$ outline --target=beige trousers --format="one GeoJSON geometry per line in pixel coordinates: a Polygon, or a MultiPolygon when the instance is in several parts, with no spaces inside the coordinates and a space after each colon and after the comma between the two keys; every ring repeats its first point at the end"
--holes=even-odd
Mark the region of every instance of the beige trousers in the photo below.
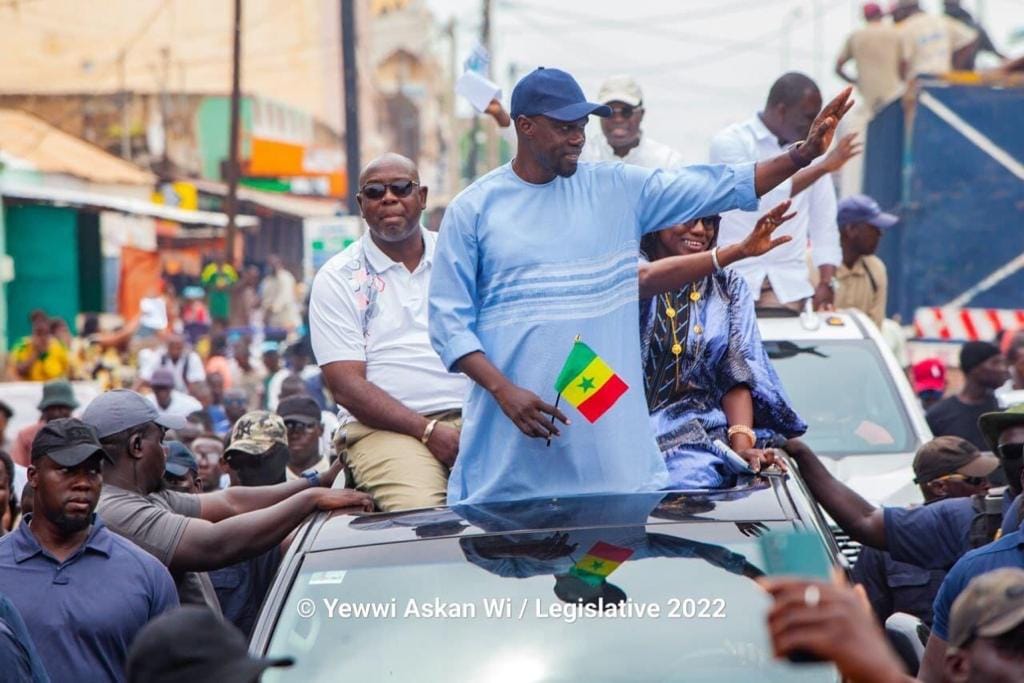
{"type": "MultiPolygon", "coordinates": [[[[375,429],[354,421],[338,429],[335,441],[336,450],[351,473],[357,488],[370,494],[381,511],[391,511],[445,505],[449,469],[437,460],[420,440],[407,435],[375,429]]],[[[456,410],[425,416],[461,429],[461,412],[456,410]]]]}

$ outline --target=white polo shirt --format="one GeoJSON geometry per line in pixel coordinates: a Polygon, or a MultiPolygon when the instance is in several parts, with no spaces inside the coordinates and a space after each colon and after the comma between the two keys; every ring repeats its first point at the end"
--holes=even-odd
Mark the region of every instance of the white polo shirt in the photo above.
{"type": "MultiPolygon", "coordinates": [[[[367,363],[366,378],[416,413],[425,414],[461,408],[469,386],[467,378],[460,374],[449,373],[432,347],[428,335],[428,292],[437,235],[424,229],[425,252],[416,269],[410,273],[403,264],[392,260],[377,247],[368,233],[324,264],[314,279],[309,308],[312,347],[319,366],[339,361],[363,361],[367,363]]],[[[353,419],[342,405],[338,419],[343,424],[353,419]]]]}
{"type": "Polygon", "coordinates": [[[624,157],[617,156],[602,133],[588,138],[580,159],[587,161],[602,161],[619,162],[653,169],[676,170],[685,165],[682,155],[673,149],[642,134],[638,145],[628,151],[624,157]]]}
{"type": "MultiPolygon", "coordinates": [[[[809,243],[814,266],[839,265],[842,255],[839,241],[836,193],[831,177],[826,175],[792,199],[789,211],[798,214],[775,231],[774,236],[791,235],[793,240],[759,257],[739,261],[730,267],[744,277],[755,299],[759,296],[763,281],[767,278],[780,302],[790,302],[811,297],[815,291],[810,281],[806,258],[809,243]]],[[[776,138],[761,120],[759,114],[746,121],[732,125],[717,134],[711,142],[710,163],[734,164],[759,161],[777,156],[785,151],[776,138]]],[[[788,179],[760,198],[758,210],[753,212],[734,210],[722,214],[718,246],[724,246],[740,242],[751,232],[760,216],[791,196],[792,180],[788,179]]]]}

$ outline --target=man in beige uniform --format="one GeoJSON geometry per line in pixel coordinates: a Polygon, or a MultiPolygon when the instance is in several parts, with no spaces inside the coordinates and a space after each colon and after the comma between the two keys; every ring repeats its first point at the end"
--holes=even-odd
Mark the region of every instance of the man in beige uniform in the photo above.
{"type": "Polygon", "coordinates": [[[901,94],[904,84],[900,77],[900,66],[903,48],[900,31],[894,26],[883,21],[883,12],[877,3],[866,3],[863,9],[866,25],[850,33],[837,59],[835,71],[838,76],[849,83],[856,85],[861,95],[861,101],[873,114],[901,94]],[[845,69],[851,59],[856,65],[856,77],[851,76],[845,69]]]}
{"type": "Polygon", "coordinates": [[[836,275],[838,286],[835,297],[836,308],[856,308],[866,313],[881,330],[884,318],[887,295],[887,273],[885,264],[875,254],[883,230],[891,228],[899,219],[894,215],[883,212],[875,200],[865,195],[855,195],[839,201],[837,221],[839,228],[842,253],[842,264],[837,268],[836,275]]]}
{"type": "Polygon", "coordinates": [[[972,52],[972,48],[978,37],[978,32],[967,25],[947,17],[940,17],[923,12],[916,0],[899,0],[892,14],[901,35],[903,46],[903,62],[902,75],[907,82],[921,75],[942,74],[950,71],[972,52]]]}

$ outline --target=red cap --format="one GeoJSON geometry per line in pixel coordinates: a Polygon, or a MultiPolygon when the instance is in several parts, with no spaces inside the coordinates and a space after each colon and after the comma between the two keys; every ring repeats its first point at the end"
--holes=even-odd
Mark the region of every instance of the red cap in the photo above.
{"type": "Polygon", "coordinates": [[[863,5],[863,14],[865,19],[870,20],[881,17],[883,15],[883,11],[878,3],[870,2],[863,5]]]}
{"type": "Polygon", "coordinates": [[[944,364],[939,358],[928,358],[913,365],[912,372],[914,390],[917,394],[926,391],[944,391],[946,386],[946,369],[944,364]]]}

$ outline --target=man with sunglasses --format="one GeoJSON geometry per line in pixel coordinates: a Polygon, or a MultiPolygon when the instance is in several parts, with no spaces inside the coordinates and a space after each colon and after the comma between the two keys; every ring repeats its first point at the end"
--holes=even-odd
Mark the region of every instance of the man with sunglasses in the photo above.
{"type": "MultiPolygon", "coordinates": [[[[748,164],[689,167],[672,172],[618,163],[580,163],[589,115],[610,116],[609,106],[588,102],[574,77],[558,69],[538,68],[519,81],[510,100],[518,138],[516,159],[478,179],[451,202],[442,223],[430,290],[430,331],[432,344],[448,369],[464,373],[474,380],[464,411],[466,422],[448,489],[448,504],[604,492],[658,489],[668,484],[667,468],[651,432],[641,373],[638,292],[638,255],[641,236],[695,218],[735,208],[756,209],[757,198],[809,164],[829,146],[837,124],[850,106],[848,88],[819,113],[805,141],[774,158],[748,164]],[[628,387],[601,418],[592,423],[579,418],[559,437],[569,417],[555,406],[555,381],[577,338],[583,340],[628,387]]],[[[688,256],[692,269],[679,267],[673,289],[720,268],[717,249],[688,256]]]]}
{"type": "Polygon", "coordinates": [[[1024,484],[1024,466],[1022,466],[1022,451],[1024,451],[1024,404],[1020,404],[1003,411],[983,414],[979,420],[979,426],[986,443],[1000,459],[1008,484],[1004,493],[1003,504],[1004,515],[1001,529],[1003,534],[1011,533],[1019,528],[1024,520],[1024,509],[1022,509],[1024,484]]]}
{"type": "MultiPolygon", "coordinates": [[[[993,456],[980,452],[967,441],[954,437],[937,437],[918,450],[913,462],[914,480],[920,487],[925,503],[924,507],[905,515],[893,513],[892,523],[913,534],[927,534],[937,519],[930,515],[929,507],[942,500],[959,499],[957,504],[949,504],[954,513],[947,518],[958,522],[952,529],[981,524],[986,520],[978,515],[982,509],[972,497],[985,495],[989,487],[987,476],[999,468],[999,461],[993,456]]],[[[893,559],[889,552],[866,546],[862,550],[853,569],[852,578],[863,585],[878,619],[882,622],[895,612],[904,612],[918,617],[927,625],[932,624],[932,603],[946,573],[944,569],[929,569],[893,559]]]]}
{"type": "Polygon", "coordinates": [[[1014,501],[1005,511],[1000,537],[995,542],[968,552],[951,569],[941,587],[934,604],[934,626],[927,643],[919,676],[920,680],[930,683],[943,680],[943,668],[949,645],[958,646],[955,624],[951,622],[954,612],[954,603],[975,577],[1006,566],[1024,569],[1024,517],[1020,514],[1021,491],[1024,486],[1024,470],[1021,465],[1024,452],[1024,406],[1016,406],[1006,411],[987,413],[979,419],[979,427],[987,443],[999,457],[1009,484],[1007,498],[1015,496],[1014,501]]]}
{"type": "Polygon", "coordinates": [[[285,473],[287,480],[293,480],[301,477],[307,472],[324,472],[330,467],[327,454],[321,453],[321,439],[323,435],[323,427],[320,408],[314,399],[305,395],[296,395],[282,399],[278,405],[277,413],[282,419],[287,432],[287,438],[289,457],[285,473]]]}
{"type": "Polygon", "coordinates": [[[684,164],[682,156],[674,150],[643,133],[641,126],[645,113],[642,90],[637,82],[630,76],[621,75],[608,78],[599,89],[597,101],[610,107],[611,115],[601,118],[600,123],[604,139],[590,138],[584,148],[583,161],[618,161],[647,168],[673,170],[681,168],[684,164]]]}
{"type": "MultiPolygon", "coordinates": [[[[103,448],[112,462],[105,471],[97,512],[111,530],[129,539],[160,560],[175,578],[181,603],[203,604],[220,613],[220,605],[206,572],[254,557],[277,545],[313,511],[357,507],[368,510],[373,508],[367,495],[346,489],[330,490],[341,466],[300,480],[269,486],[233,486],[224,490],[194,495],[166,490],[163,479],[166,461],[165,430],[182,428],[183,420],[160,417],[154,405],[138,394],[124,389],[101,394],[87,407],[81,419],[95,428],[103,448]]],[[[239,435],[241,420],[232,436],[239,435]]],[[[285,462],[287,458],[287,445],[283,445],[285,462]]]]}
{"type": "Polygon", "coordinates": [[[443,505],[449,470],[459,451],[459,423],[467,385],[464,376],[448,373],[430,344],[428,333],[428,287],[434,271],[436,234],[421,227],[420,218],[427,200],[427,187],[420,185],[415,163],[400,155],[386,154],[370,162],[360,175],[358,202],[368,230],[360,239],[322,266],[313,283],[309,314],[313,351],[335,402],[340,406],[337,450],[352,473],[358,488],[371,493],[378,507],[385,511],[443,505]]]}

